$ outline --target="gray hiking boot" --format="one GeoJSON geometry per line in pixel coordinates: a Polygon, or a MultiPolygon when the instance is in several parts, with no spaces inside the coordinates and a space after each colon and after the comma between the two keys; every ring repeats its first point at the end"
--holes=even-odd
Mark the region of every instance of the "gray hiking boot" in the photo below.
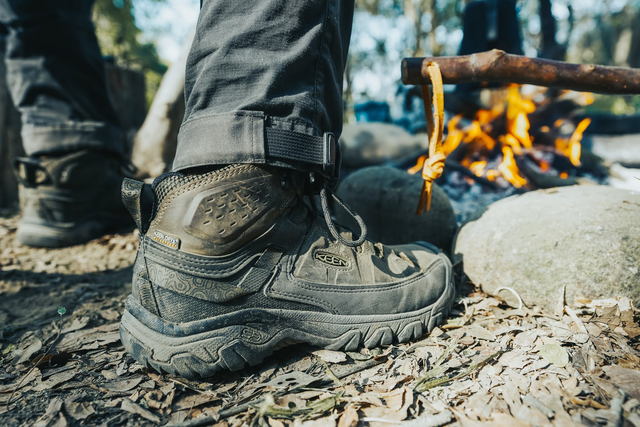
{"type": "MultiPolygon", "coordinates": [[[[413,339],[432,329],[447,313],[454,298],[451,263],[437,249],[426,243],[386,246],[368,241],[353,247],[337,242],[324,220],[304,204],[291,172],[252,165],[236,165],[198,176],[187,176],[175,173],[160,178],[154,185],[156,200],[153,216],[146,222],[140,210],[141,183],[125,179],[123,198],[141,229],[139,252],[134,266],[132,295],[128,298],[120,327],[121,340],[130,354],[142,364],[165,372],[190,378],[210,376],[219,369],[237,370],[260,362],[278,348],[300,342],[330,349],[354,350],[363,345],[370,348],[413,339]]],[[[352,234],[343,231],[340,238],[348,241],[352,234]]]]}
{"type": "Polygon", "coordinates": [[[124,174],[121,160],[110,154],[84,150],[57,157],[31,157],[14,159],[15,172],[21,186],[20,193],[22,216],[17,232],[17,238],[20,243],[31,246],[46,247],[60,247],[82,243],[124,227],[133,226],[133,222],[120,198],[120,189],[124,174]]]}

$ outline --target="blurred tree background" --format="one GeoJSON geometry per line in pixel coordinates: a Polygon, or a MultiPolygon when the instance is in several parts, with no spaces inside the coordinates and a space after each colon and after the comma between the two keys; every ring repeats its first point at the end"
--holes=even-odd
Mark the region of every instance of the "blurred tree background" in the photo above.
{"type": "MultiPolygon", "coordinates": [[[[103,55],[113,57],[117,65],[140,70],[144,73],[146,83],[147,105],[151,103],[162,78],[168,67],[161,59],[153,42],[144,40],[141,29],[137,26],[135,17],[137,12],[133,0],[95,0],[93,12],[93,19],[96,29],[96,33],[103,55]]],[[[160,4],[165,0],[144,0],[146,1],[160,4]]]]}
{"type": "MultiPolygon", "coordinates": [[[[388,101],[392,99],[400,81],[400,62],[403,57],[453,55],[457,53],[463,34],[461,26],[464,8],[471,0],[356,0],[356,7],[350,53],[345,78],[345,97],[349,105],[369,100],[388,101]]],[[[640,68],[640,17],[640,0],[544,0],[530,1],[518,0],[518,8],[524,51],[527,56],[540,56],[573,62],[636,67],[640,68]]],[[[198,8],[194,1],[172,2],[165,0],[95,0],[94,19],[99,40],[104,54],[113,56],[117,64],[142,70],[146,76],[148,101],[152,98],[169,63],[160,58],[154,42],[144,36],[146,29],[139,26],[141,11],[162,8],[198,8]]],[[[589,109],[610,111],[620,115],[640,112],[640,96],[596,96],[596,101],[589,109]]]]}
{"type": "MultiPolygon", "coordinates": [[[[356,0],[356,13],[346,80],[346,100],[357,103],[370,99],[390,101],[400,80],[400,61],[402,57],[456,55],[462,38],[462,21],[464,9],[469,0],[356,0]]],[[[640,10],[640,0],[547,0],[529,1],[519,0],[517,4],[525,54],[529,56],[545,57],[579,63],[592,63],[640,68],[640,10]]],[[[640,96],[596,96],[596,101],[589,109],[625,114],[640,112],[640,96]]]]}

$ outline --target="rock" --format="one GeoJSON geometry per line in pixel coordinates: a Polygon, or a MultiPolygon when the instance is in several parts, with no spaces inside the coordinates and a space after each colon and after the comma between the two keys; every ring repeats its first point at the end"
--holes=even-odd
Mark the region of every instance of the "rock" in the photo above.
{"type": "Polygon", "coordinates": [[[636,167],[640,165],[640,153],[638,149],[638,144],[640,141],[640,134],[627,134],[625,135],[592,135],[585,137],[586,143],[592,142],[592,152],[602,158],[612,162],[618,162],[625,166],[636,167]]]}
{"type": "Polygon", "coordinates": [[[388,161],[400,160],[428,146],[426,135],[412,135],[402,128],[398,126],[386,123],[365,122],[344,126],[340,139],[340,145],[342,153],[342,164],[344,168],[352,169],[381,164],[388,161]]]}
{"type": "MultiPolygon", "coordinates": [[[[555,189],[541,190],[507,198],[492,204],[479,218],[464,225],[457,236],[454,251],[456,257],[462,255],[465,272],[471,281],[493,295],[498,287],[512,287],[529,307],[535,305],[557,313],[561,305],[563,288],[566,287],[566,301],[571,306],[577,297],[594,298],[625,296],[640,304],[640,193],[603,186],[574,186],[555,189]]],[[[515,297],[508,292],[501,292],[500,296],[515,304],[515,297]]]]}
{"type": "MultiPolygon", "coordinates": [[[[454,213],[448,197],[441,188],[434,184],[431,210],[420,216],[415,214],[423,181],[420,175],[412,175],[402,170],[389,167],[368,167],[351,174],[341,183],[337,193],[348,205],[361,215],[367,225],[369,239],[386,244],[399,244],[422,240],[449,251],[457,227],[454,213]]],[[[335,209],[337,221],[349,226],[353,230],[358,230],[356,223],[343,209],[335,209]]]]}

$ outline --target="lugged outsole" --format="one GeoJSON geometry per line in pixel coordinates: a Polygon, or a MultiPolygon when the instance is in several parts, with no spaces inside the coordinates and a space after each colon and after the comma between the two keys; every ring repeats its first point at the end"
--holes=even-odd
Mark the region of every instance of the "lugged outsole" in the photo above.
{"type": "Polygon", "coordinates": [[[183,326],[165,322],[149,313],[130,297],[120,325],[121,340],[126,350],[140,363],[157,371],[192,379],[210,376],[223,369],[234,371],[244,367],[257,365],[285,344],[304,343],[329,349],[352,351],[362,346],[371,348],[396,342],[407,342],[433,330],[447,315],[455,298],[455,289],[451,268],[448,268],[447,286],[437,302],[419,311],[394,315],[345,316],[299,311],[250,309],[239,312],[219,323],[222,327],[195,333],[181,333],[183,326]]]}

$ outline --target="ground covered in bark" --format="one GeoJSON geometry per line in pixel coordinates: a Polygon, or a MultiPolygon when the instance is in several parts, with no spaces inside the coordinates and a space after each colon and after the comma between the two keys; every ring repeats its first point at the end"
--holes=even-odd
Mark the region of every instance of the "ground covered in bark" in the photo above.
{"type": "Polygon", "coordinates": [[[628,299],[580,300],[578,306],[557,316],[532,307],[510,307],[500,299],[483,294],[461,278],[460,295],[449,320],[420,341],[352,353],[325,351],[301,345],[282,349],[259,366],[195,382],[156,373],[136,363],[121,347],[117,326],[130,287],[131,269],[138,244],[135,234],[109,235],[83,246],[54,250],[23,248],[14,242],[17,218],[6,216],[0,219],[0,426],[67,426],[89,425],[122,426],[155,425],[287,426],[296,425],[355,427],[416,426],[535,425],[603,425],[640,427],[640,332],[638,314],[628,299]]]}

